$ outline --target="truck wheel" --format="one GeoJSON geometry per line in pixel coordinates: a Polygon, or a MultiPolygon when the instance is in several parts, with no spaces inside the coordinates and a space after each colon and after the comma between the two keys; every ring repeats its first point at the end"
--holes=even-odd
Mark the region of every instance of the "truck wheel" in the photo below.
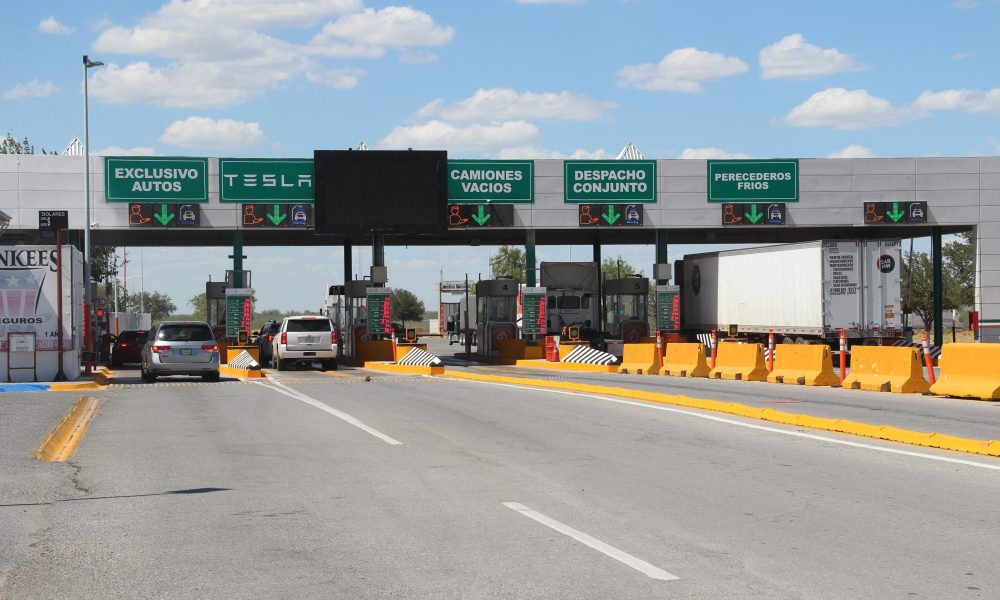
{"type": "Polygon", "coordinates": [[[336,359],[331,359],[329,360],[323,360],[321,364],[323,371],[335,370],[334,371],[338,368],[336,359]]]}
{"type": "Polygon", "coordinates": [[[275,359],[277,366],[278,371],[283,371],[287,370],[287,363],[285,360],[278,358],[275,359]]]}

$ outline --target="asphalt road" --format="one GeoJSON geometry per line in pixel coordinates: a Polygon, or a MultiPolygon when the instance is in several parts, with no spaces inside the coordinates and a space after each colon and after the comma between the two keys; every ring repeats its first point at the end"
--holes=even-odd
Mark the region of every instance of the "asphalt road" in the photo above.
{"type": "Polygon", "coordinates": [[[307,371],[277,372],[269,383],[164,380],[155,384],[126,383],[95,394],[103,402],[76,456],[67,464],[33,462],[29,454],[75,397],[64,394],[6,394],[0,397],[0,540],[0,598],[842,598],[1000,598],[1000,506],[1000,460],[902,446],[618,399],[426,377],[388,375],[347,369],[333,375],[307,371]]]}

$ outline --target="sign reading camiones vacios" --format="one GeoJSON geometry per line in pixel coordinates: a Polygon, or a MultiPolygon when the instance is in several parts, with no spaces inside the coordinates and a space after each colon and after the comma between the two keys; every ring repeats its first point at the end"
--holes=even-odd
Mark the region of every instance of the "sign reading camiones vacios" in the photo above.
{"type": "Polygon", "coordinates": [[[508,161],[449,160],[447,180],[449,202],[455,204],[480,203],[487,201],[498,203],[534,203],[534,162],[530,160],[508,161]]]}
{"type": "Polygon", "coordinates": [[[787,202],[799,202],[799,180],[798,159],[786,160],[709,160],[707,169],[708,177],[708,202],[772,201],[787,202]]]}
{"type": "Polygon", "coordinates": [[[105,157],[105,181],[106,198],[108,202],[148,202],[179,201],[203,203],[208,201],[207,168],[208,158],[170,157],[105,157]]]}
{"type": "Polygon", "coordinates": [[[575,160],[565,160],[564,165],[564,197],[566,203],[624,202],[635,203],[655,203],[657,190],[656,171],[656,162],[652,160],[615,160],[609,161],[575,160]]]}

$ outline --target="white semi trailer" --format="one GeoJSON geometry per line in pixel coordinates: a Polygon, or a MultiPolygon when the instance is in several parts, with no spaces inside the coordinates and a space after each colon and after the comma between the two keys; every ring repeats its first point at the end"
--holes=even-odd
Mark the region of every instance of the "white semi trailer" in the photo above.
{"type": "Polygon", "coordinates": [[[718,328],[724,334],[733,331],[752,341],[764,341],[772,329],[780,342],[835,341],[843,328],[851,343],[873,343],[880,339],[903,337],[900,240],[822,240],[810,242],[690,255],[678,262],[682,290],[682,327],[686,332],[702,334],[718,328]]]}

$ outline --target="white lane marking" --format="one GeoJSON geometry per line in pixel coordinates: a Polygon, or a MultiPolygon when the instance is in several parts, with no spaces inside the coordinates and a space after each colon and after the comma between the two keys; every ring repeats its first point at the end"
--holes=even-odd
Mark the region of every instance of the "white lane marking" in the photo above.
{"type": "Polygon", "coordinates": [[[483,384],[545,392],[596,399],[604,401],[681,414],[742,427],[847,446],[895,454],[1000,471],[1000,464],[990,464],[943,456],[939,456],[904,450],[838,439],[799,431],[787,430],[750,423],[746,423],[723,417],[650,403],[612,398],[600,395],[520,385],[470,380],[459,380],[483,384]]]}
{"type": "Polygon", "coordinates": [[[382,440],[391,445],[403,445],[401,442],[366,425],[363,422],[352,416],[329,406],[302,393],[276,381],[272,381],[270,385],[255,380],[254,383],[273,389],[278,392],[308,404],[335,416],[352,425],[382,440]]]}
{"type": "Polygon", "coordinates": [[[665,581],[679,580],[678,577],[597,539],[529,508],[517,502],[504,502],[503,505],[554,530],[574,539],[644,574],[653,579],[665,581]]]}

